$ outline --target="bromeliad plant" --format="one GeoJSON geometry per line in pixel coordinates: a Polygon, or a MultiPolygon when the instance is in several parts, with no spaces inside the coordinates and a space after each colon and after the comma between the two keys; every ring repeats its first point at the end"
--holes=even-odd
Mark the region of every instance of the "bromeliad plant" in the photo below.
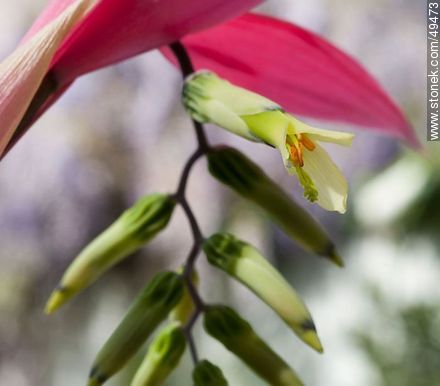
{"type": "Polygon", "coordinates": [[[278,150],[288,173],[296,176],[304,191],[305,198],[327,210],[345,213],[347,205],[348,185],[343,175],[319,143],[327,141],[346,146],[351,144],[353,134],[314,128],[296,118],[294,114],[337,120],[374,127],[415,144],[416,140],[409,125],[399,110],[368,74],[356,62],[321,38],[296,26],[263,15],[247,14],[226,22],[262,1],[256,0],[221,1],[217,0],[52,0],[18,47],[0,66],[0,156],[4,156],[28,129],[64,92],[80,75],[158,47],[168,59],[180,67],[184,79],[182,101],[194,124],[198,146],[185,165],[176,192],[168,194],[151,194],[142,198],[82,251],[69,267],[46,305],[46,313],[52,313],[95,281],[113,266],[150,241],[169,223],[176,205],[180,205],[186,213],[194,238],[194,244],[182,267],[175,272],[163,272],[156,275],[135,300],[122,321],[97,355],[90,372],[89,385],[101,385],[124,366],[164,321],[167,325],[155,335],[142,364],[133,379],[131,386],[157,386],[162,384],[177,365],[188,344],[194,363],[193,380],[195,386],[222,386],[228,383],[221,370],[209,361],[199,359],[192,333],[193,325],[203,315],[205,331],[224,345],[269,384],[277,386],[303,385],[295,371],[260,338],[249,323],[228,306],[208,304],[199,292],[195,263],[202,250],[211,264],[247,287],[273,310],[300,339],[320,353],[323,349],[310,313],[297,293],[276,269],[254,247],[230,234],[221,233],[206,237],[200,228],[186,196],[186,189],[192,166],[206,155],[210,173],[222,183],[263,209],[281,229],[305,249],[343,265],[335,246],[318,223],[250,159],[234,148],[210,145],[203,124],[212,123],[249,140],[264,143],[278,150]],[[203,67],[210,71],[195,71],[203,67]]]}

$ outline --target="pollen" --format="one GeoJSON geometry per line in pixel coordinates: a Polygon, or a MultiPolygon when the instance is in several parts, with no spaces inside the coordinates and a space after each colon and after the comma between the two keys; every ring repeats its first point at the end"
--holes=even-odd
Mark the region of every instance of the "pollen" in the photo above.
{"type": "Polygon", "coordinates": [[[292,135],[287,137],[287,146],[290,156],[290,160],[295,167],[304,167],[304,162],[303,153],[305,149],[309,151],[313,151],[316,147],[315,143],[305,134],[292,135]]]}
{"type": "Polygon", "coordinates": [[[296,145],[288,145],[289,155],[290,153],[290,159],[294,167],[295,166],[300,166],[300,167],[304,166],[304,162],[302,152],[302,147],[304,147],[300,144],[296,145]]]}
{"type": "Polygon", "coordinates": [[[297,136],[299,143],[303,145],[307,150],[312,151],[316,148],[316,146],[314,142],[305,134],[299,134],[297,136]]]}

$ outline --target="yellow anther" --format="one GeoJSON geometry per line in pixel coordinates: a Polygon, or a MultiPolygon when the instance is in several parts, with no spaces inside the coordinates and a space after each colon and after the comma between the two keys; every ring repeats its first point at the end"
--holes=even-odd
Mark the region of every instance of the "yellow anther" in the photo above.
{"type": "Polygon", "coordinates": [[[297,136],[299,143],[303,145],[307,150],[312,151],[313,151],[316,147],[315,143],[305,134],[302,133],[302,134],[297,135],[297,136]]]}
{"type": "Polygon", "coordinates": [[[307,135],[303,134],[296,134],[294,135],[288,136],[286,141],[288,150],[290,155],[290,160],[293,166],[298,167],[304,167],[304,162],[303,153],[305,147],[308,151],[312,151],[317,147],[314,143],[307,135]]]}
{"type": "Polygon", "coordinates": [[[301,167],[305,164],[304,163],[302,155],[302,150],[300,145],[296,146],[292,145],[289,145],[288,147],[290,155],[290,159],[293,165],[297,167],[297,166],[301,167]]]}

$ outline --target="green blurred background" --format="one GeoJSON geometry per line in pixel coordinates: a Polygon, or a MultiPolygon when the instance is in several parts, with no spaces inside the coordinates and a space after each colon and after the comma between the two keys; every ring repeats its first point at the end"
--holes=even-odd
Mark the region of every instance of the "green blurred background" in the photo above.
{"type": "MultiPolygon", "coordinates": [[[[306,205],[336,239],[347,263],[344,271],[300,250],[258,211],[209,178],[204,160],[198,164],[192,176],[188,195],[206,234],[225,229],[258,246],[283,272],[309,305],[325,348],[325,355],[316,354],[299,342],[275,315],[250,293],[211,268],[201,257],[198,267],[202,278],[201,288],[206,300],[234,305],[254,326],[259,333],[299,372],[308,386],[440,386],[440,176],[440,145],[428,146],[425,141],[425,1],[405,0],[344,1],[340,0],[271,0],[259,10],[300,24],[321,34],[363,62],[405,110],[427,149],[419,155],[390,139],[355,128],[319,122],[321,127],[356,131],[358,135],[352,150],[328,147],[350,179],[351,191],[348,213],[343,217],[306,205]]],[[[83,77],[34,127],[0,165],[0,385],[17,386],[71,386],[84,385],[93,357],[122,317],[133,297],[157,270],[179,267],[190,247],[191,236],[180,208],[168,229],[142,251],[118,266],[50,319],[42,313],[45,301],[68,264],[80,249],[140,196],[154,191],[174,191],[182,165],[196,144],[191,126],[179,103],[180,75],[155,51],[114,67],[83,77]]],[[[0,57],[6,57],[45,4],[44,0],[0,1],[0,57]]],[[[212,142],[234,144],[259,163],[281,184],[299,198],[300,194],[296,181],[286,176],[276,151],[247,143],[214,127],[207,128],[212,142]]],[[[264,384],[212,339],[206,337],[198,324],[195,333],[200,354],[221,365],[231,385],[256,386],[264,384]]],[[[191,362],[188,354],[166,386],[190,385],[191,362]]],[[[126,386],[140,356],[109,385],[126,386]]]]}

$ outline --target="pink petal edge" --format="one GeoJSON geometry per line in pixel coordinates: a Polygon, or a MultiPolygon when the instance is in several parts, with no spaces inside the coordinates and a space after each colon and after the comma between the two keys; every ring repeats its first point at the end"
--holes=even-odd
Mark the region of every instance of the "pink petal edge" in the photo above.
{"type": "Polygon", "coordinates": [[[0,65],[0,114],[1,118],[0,129],[0,156],[2,156],[17,127],[49,68],[52,59],[58,47],[78,20],[82,18],[89,8],[91,0],[80,0],[68,7],[57,17],[22,44],[7,58],[0,65]]]}

